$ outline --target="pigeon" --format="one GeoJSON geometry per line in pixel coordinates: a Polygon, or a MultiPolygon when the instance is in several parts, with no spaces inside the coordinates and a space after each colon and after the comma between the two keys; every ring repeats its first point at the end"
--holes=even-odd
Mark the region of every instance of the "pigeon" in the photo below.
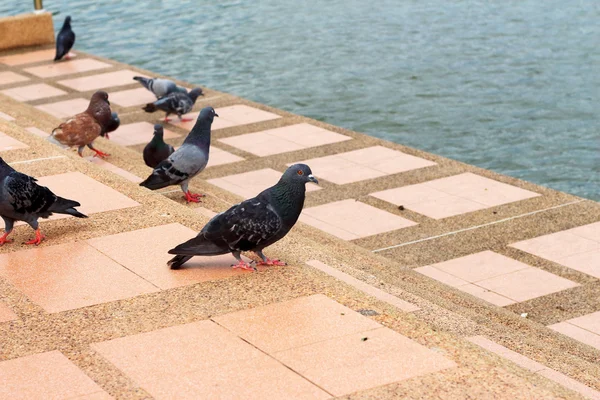
{"type": "Polygon", "coordinates": [[[80,218],[88,218],[74,208],[80,206],[79,202],[63,198],[56,195],[48,188],[37,184],[36,179],[17,171],[10,166],[0,157],[0,214],[5,224],[5,233],[0,238],[0,245],[11,242],[7,237],[11,233],[15,221],[23,221],[30,225],[35,231],[35,238],[25,243],[37,245],[46,237],[39,231],[38,218],[47,218],[54,213],[71,215],[80,218]]]}
{"type": "Polygon", "coordinates": [[[103,129],[100,135],[101,136],[107,138],[105,139],[110,139],[109,137],[109,133],[114,131],[117,130],[120,125],[120,120],[117,113],[112,111],[111,115],[111,119],[107,125],[107,126],[103,127],[103,129]]]}
{"type": "Polygon", "coordinates": [[[173,93],[179,92],[180,93],[187,93],[187,90],[185,88],[177,86],[173,81],[165,79],[157,78],[147,78],[139,76],[134,76],[133,79],[139,82],[143,86],[151,92],[159,99],[173,93]]]}
{"type": "Polygon", "coordinates": [[[163,138],[164,132],[162,125],[158,124],[154,124],[154,135],[150,142],[145,147],[143,151],[143,158],[146,165],[152,168],[154,168],[161,162],[169,157],[174,151],[173,146],[164,142],[163,138]]]}
{"type": "Polygon", "coordinates": [[[191,193],[188,188],[189,181],[203,170],[206,166],[208,162],[211,136],[211,125],[215,116],[219,117],[211,106],[202,109],[194,126],[184,141],[183,144],[166,159],[158,164],[150,176],[144,181],[139,184],[152,190],[160,189],[172,185],[179,184],[185,195],[185,201],[199,203],[199,198],[203,195],[191,193]]]}
{"type": "Polygon", "coordinates": [[[297,221],[303,208],[305,197],[305,184],[309,182],[319,183],[308,166],[304,164],[296,164],[291,166],[286,170],[277,184],[263,191],[255,197],[233,206],[228,210],[213,217],[200,232],[197,236],[171,249],[168,253],[177,255],[167,263],[173,269],[179,269],[183,264],[196,255],[208,256],[225,254],[231,252],[239,263],[232,267],[250,270],[257,270],[242,259],[240,255],[241,251],[251,251],[257,254],[261,260],[258,265],[287,265],[279,260],[270,259],[263,254],[263,249],[281,239],[287,234],[297,221]]]}
{"type": "Polygon", "coordinates": [[[191,121],[191,119],[182,119],[182,115],[187,113],[192,110],[197,98],[203,94],[202,89],[200,88],[196,88],[187,93],[172,93],[167,96],[157,100],[153,103],[149,103],[142,109],[150,114],[158,110],[166,111],[166,114],[164,122],[169,122],[168,114],[177,114],[181,121],[191,121]]]}
{"type": "Polygon", "coordinates": [[[75,34],[71,28],[71,17],[67,16],[62,27],[57,36],[56,43],[56,53],[54,61],[57,61],[65,57],[65,59],[69,59],[69,52],[74,44],[75,40],[75,34]]]}
{"type": "Polygon", "coordinates": [[[110,155],[94,148],[92,142],[110,125],[112,118],[110,106],[107,93],[103,91],[96,91],[92,96],[87,110],[74,116],[54,129],[48,139],[52,143],[65,147],[78,146],[78,154],[82,157],[83,148],[87,146],[97,154],[94,155],[103,158],[110,155]]]}

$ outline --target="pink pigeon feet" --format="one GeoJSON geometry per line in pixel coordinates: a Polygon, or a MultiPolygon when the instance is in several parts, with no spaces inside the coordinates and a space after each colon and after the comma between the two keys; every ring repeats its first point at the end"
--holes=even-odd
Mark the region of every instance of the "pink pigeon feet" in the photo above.
{"type": "Polygon", "coordinates": [[[193,121],[193,118],[181,118],[180,121],[183,122],[188,122],[193,121]]]}
{"type": "Polygon", "coordinates": [[[257,264],[259,265],[274,266],[285,266],[288,264],[286,263],[276,259],[271,259],[267,258],[266,261],[261,261],[257,264]]]}
{"type": "Polygon", "coordinates": [[[34,232],[36,233],[36,237],[33,239],[25,243],[25,244],[30,245],[39,245],[45,237],[41,232],[39,228],[34,232]]]}
{"type": "Polygon", "coordinates": [[[68,54],[64,56],[65,61],[66,60],[69,60],[77,56],[76,55],[76,54],[69,52],[68,54]]]}
{"type": "Polygon", "coordinates": [[[164,118],[164,122],[169,122],[172,120],[170,118],[166,117],[164,118]]]}
{"type": "Polygon", "coordinates": [[[206,195],[191,193],[188,189],[188,191],[184,193],[186,201],[189,203],[192,202],[196,203],[200,203],[200,198],[205,196],[206,195]]]}
{"type": "Polygon", "coordinates": [[[241,260],[236,264],[232,265],[233,269],[241,269],[251,271],[256,271],[256,268],[252,266],[248,263],[242,260],[241,260]]]}
{"type": "Polygon", "coordinates": [[[6,243],[10,243],[14,240],[7,238],[10,233],[11,232],[6,232],[5,234],[0,237],[0,246],[6,244],[6,243]]]}

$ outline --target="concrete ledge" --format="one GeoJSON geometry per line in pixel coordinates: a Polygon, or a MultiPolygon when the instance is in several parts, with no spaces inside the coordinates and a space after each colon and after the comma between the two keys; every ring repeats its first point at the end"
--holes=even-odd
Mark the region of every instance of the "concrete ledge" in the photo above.
{"type": "Polygon", "coordinates": [[[10,49],[28,46],[47,44],[54,43],[55,39],[52,18],[50,13],[46,12],[38,14],[25,14],[14,16],[0,18],[0,50],[10,49]]]}

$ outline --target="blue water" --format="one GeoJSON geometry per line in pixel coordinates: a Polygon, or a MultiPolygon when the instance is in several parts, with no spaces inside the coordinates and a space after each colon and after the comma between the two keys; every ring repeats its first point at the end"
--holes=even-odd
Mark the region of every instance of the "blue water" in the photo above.
{"type": "MultiPolygon", "coordinates": [[[[600,200],[600,4],[599,0],[505,0],[501,1],[385,0],[374,2],[343,0],[284,2],[152,0],[58,0],[45,2],[46,10],[62,12],[54,18],[57,30],[66,14],[72,15],[77,38],[76,48],[196,83],[347,128],[414,147],[595,200],[600,200]]],[[[31,11],[32,1],[0,0],[0,14],[14,14],[31,11]]]]}

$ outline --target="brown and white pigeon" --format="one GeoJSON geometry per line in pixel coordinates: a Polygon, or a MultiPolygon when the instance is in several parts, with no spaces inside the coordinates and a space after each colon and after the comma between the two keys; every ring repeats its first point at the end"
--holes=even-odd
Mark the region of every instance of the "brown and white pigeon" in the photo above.
{"type": "Polygon", "coordinates": [[[0,238],[0,245],[11,242],[7,237],[11,233],[15,221],[24,221],[34,229],[36,234],[35,238],[25,243],[37,245],[46,237],[40,231],[37,218],[47,218],[54,213],[71,215],[82,219],[88,217],[75,209],[80,203],[57,196],[48,188],[37,184],[35,178],[16,171],[0,158],[0,214],[5,224],[5,233],[0,238]]]}
{"type": "Polygon", "coordinates": [[[94,148],[92,144],[95,139],[103,133],[106,127],[110,125],[112,119],[110,105],[107,92],[102,91],[96,91],[92,96],[87,110],[72,117],[54,129],[48,139],[51,142],[62,146],[69,147],[78,146],[78,154],[82,157],[83,148],[87,146],[96,153],[95,155],[103,158],[110,155],[94,148]]]}
{"type": "Polygon", "coordinates": [[[152,168],[154,168],[161,162],[169,157],[174,152],[174,148],[169,144],[164,142],[164,130],[161,124],[155,124],[153,137],[143,150],[143,158],[146,165],[152,168]]]}
{"type": "Polygon", "coordinates": [[[233,267],[249,270],[255,270],[241,258],[241,251],[254,251],[262,260],[258,265],[286,265],[278,260],[271,260],[263,254],[263,249],[283,238],[291,229],[297,221],[303,208],[305,197],[305,185],[309,182],[319,183],[306,164],[296,164],[289,167],[284,173],[278,183],[262,192],[255,197],[235,205],[226,211],[213,217],[196,237],[173,248],[167,253],[177,255],[167,263],[173,269],[178,269],[186,262],[194,256],[210,256],[231,253],[239,262],[233,267]]]}
{"type": "Polygon", "coordinates": [[[171,120],[167,117],[171,114],[177,114],[177,115],[181,121],[189,121],[192,119],[182,118],[183,115],[191,111],[198,97],[203,95],[202,88],[195,88],[188,93],[174,92],[165,97],[163,97],[152,103],[149,103],[142,109],[150,114],[158,110],[166,111],[164,122],[168,122],[171,120]]]}

